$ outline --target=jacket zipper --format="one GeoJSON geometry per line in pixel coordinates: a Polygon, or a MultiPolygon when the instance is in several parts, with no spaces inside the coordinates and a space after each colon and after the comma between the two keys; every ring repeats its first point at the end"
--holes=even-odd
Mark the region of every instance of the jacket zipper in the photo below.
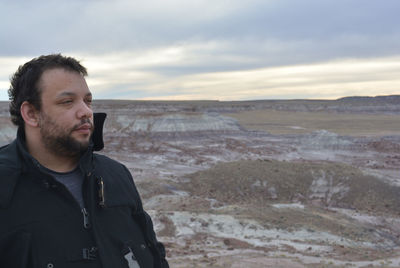
{"type": "Polygon", "coordinates": [[[82,208],[81,213],[82,211],[83,217],[83,225],[85,229],[89,229],[91,227],[89,219],[89,214],[87,210],[85,209],[87,208],[82,208]]]}

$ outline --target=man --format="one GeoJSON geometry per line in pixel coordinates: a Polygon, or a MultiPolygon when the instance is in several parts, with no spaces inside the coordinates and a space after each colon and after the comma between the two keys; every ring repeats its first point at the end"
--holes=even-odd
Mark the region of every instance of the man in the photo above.
{"type": "Polygon", "coordinates": [[[103,148],[102,133],[105,114],[92,114],[92,95],[85,81],[87,71],[77,60],[57,54],[37,57],[21,66],[12,77],[9,91],[11,120],[18,126],[17,138],[10,144],[0,149],[0,268],[38,268],[79,267],[128,268],[168,267],[163,245],[157,241],[149,215],[143,210],[141,200],[129,172],[125,166],[106,157],[92,152],[103,148]]]}

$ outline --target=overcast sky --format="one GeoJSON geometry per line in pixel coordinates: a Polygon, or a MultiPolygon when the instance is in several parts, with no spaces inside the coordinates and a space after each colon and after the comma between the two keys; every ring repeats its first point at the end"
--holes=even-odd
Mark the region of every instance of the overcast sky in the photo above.
{"type": "Polygon", "coordinates": [[[396,0],[158,0],[137,1],[133,0],[67,0],[63,1],[49,0],[34,1],[22,0],[8,1],[0,0],[0,100],[8,100],[9,78],[19,65],[42,54],[59,53],[79,59],[89,70],[88,85],[96,98],[131,99],[200,99],[229,100],[312,98],[336,98],[346,96],[400,94],[400,1],[396,0]]]}

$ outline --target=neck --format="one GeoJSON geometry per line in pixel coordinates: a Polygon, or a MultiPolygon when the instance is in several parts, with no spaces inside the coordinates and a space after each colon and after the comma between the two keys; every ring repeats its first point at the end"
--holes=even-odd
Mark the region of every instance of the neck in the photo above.
{"type": "Polygon", "coordinates": [[[61,155],[54,152],[50,150],[45,146],[40,138],[40,136],[35,133],[31,133],[25,130],[26,145],[28,151],[40,164],[49,169],[58,172],[68,172],[76,168],[78,164],[79,160],[79,155],[75,156],[61,155]]]}

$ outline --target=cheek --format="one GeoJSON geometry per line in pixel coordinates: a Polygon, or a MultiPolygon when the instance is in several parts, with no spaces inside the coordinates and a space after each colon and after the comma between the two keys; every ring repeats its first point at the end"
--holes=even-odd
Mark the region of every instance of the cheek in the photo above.
{"type": "Polygon", "coordinates": [[[69,111],[63,113],[55,115],[54,118],[59,125],[64,125],[66,127],[73,125],[75,121],[73,115],[74,114],[69,111]]]}
{"type": "Polygon", "coordinates": [[[54,131],[59,132],[64,132],[62,133],[70,132],[71,130],[74,126],[72,122],[66,118],[62,117],[55,117],[51,119],[53,120],[47,122],[47,126],[54,131]]]}

